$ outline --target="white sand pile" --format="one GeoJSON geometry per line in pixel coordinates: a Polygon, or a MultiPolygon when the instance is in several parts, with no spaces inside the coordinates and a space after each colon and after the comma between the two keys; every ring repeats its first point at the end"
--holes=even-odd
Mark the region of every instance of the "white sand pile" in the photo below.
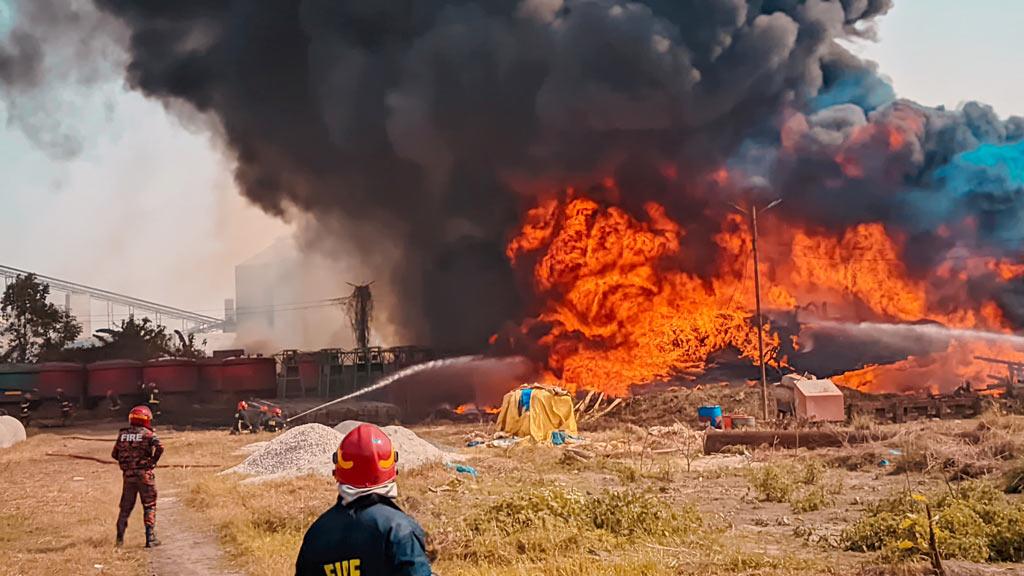
{"type": "MultiPolygon", "coordinates": [[[[248,458],[240,464],[223,472],[245,474],[253,477],[242,481],[247,483],[298,476],[314,473],[330,476],[333,470],[332,456],[346,433],[361,423],[356,421],[344,421],[334,429],[320,424],[306,424],[290,429],[279,436],[254,448],[248,458]]],[[[459,457],[441,450],[419,437],[412,431],[400,426],[390,426],[382,428],[390,437],[399,454],[398,471],[412,470],[427,464],[452,460],[459,457]]]]}
{"type": "Polygon", "coordinates": [[[5,415],[0,417],[0,449],[7,448],[25,440],[26,436],[25,428],[19,420],[10,416],[5,415]]]}

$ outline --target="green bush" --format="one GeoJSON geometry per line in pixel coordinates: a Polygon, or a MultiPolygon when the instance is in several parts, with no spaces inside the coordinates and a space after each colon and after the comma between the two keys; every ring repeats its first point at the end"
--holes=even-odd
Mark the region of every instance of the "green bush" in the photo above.
{"type": "Polygon", "coordinates": [[[883,500],[870,507],[861,519],[844,531],[842,539],[845,549],[859,551],[880,551],[886,560],[906,560],[927,557],[929,553],[929,530],[925,503],[931,503],[933,526],[939,551],[944,558],[980,561],[1019,562],[1024,560],[1024,505],[1012,502],[990,485],[979,482],[970,482],[951,492],[945,492],[926,497],[905,492],[883,500]]]}
{"type": "Polygon", "coordinates": [[[795,488],[791,468],[787,466],[775,465],[765,465],[749,470],[747,477],[749,483],[756,493],[758,500],[768,502],[788,502],[795,488]]]}
{"type": "Polygon", "coordinates": [[[826,486],[825,482],[827,467],[819,461],[811,460],[800,466],[789,464],[781,464],[767,465],[751,469],[746,476],[751,487],[756,493],[758,500],[768,502],[789,502],[794,513],[812,512],[830,506],[833,502],[832,494],[838,491],[838,487],[826,486]]]}

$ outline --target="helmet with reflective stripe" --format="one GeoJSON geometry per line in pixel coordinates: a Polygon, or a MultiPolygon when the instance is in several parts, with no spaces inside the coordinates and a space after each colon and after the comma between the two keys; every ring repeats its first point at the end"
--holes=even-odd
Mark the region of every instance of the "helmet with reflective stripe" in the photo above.
{"type": "Polygon", "coordinates": [[[152,414],[148,407],[140,405],[132,408],[128,415],[129,419],[129,424],[132,426],[142,426],[147,428],[151,428],[152,414]]]}
{"type": "Polygon", "coordinates": [[[334,476],[338,483],[358,488],[369,488],[383,485],[394,480],[397,474],[396,468],[398,457],[390,439],[380,428],[371,424],[361,424],[347,434],[334,455],[334,476]]]}

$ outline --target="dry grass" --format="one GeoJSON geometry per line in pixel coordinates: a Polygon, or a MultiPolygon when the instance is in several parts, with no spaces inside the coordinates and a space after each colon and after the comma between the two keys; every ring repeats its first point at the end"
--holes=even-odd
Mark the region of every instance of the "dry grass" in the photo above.
{"type": "MultiPolygon", "coordinates": [[[[824,522],[837,533],[854,520],[842,511],[899,491],[903,477],[824,468],[786,450],[768,455],[768,466],[792,467],[782,477],[797,485],[781,503],[749,501],[746,468],[715,468],[715,458],[699,458],[689,473],[682,452],[654,452],[679,443],[671,437],[647,438],[633,425],[586,432],[594,458],[584,462],[564,458],[564,450],[524,445],[503,449],[465,449],[479,481],[437,465],[400,476],[400,504],[424,526],[437,571],[448,576],[563,576],[586,574],[671,576],[695,574],[734,575],[852,574],[876,555],[837,551],[795,536],[793,525],[758,523],[757,518],[780,518],[797,510],[799,525],[818,526],[824,522]],[[838,496],[829,486],[841,476],[846,489],[838,496]],[[843,504],[828,508],[834,497],[843,504]]],[[[131,520],[128,548],[122,553],[111,550],[119,479],[115,466],[38,457],[47,450],[66,450],[103,456],[110,447],[104,443],[68,443],[53,436],[34,438],[24,445],[0,453],[0,472],[14,489],[4,489],[0,502],[6,514],[0,517],[0,554],[12,558],[13,573],[32,576],[52,573],[53,561],[69,574],[95,574],[92,564],[104,564],[109,574],[144,574],[140,513],[131,520]],[[50,485],[61,497],[53,506],[62,514],[34,515],[48,500],[37,488],[50,485]]],[[[158,473],[160,488],[177,487],[196,520],[216,530],[231,564],[247,575],[262,576],[290,573],[302,534],[315,518],[335,502],[336,493],[331,479],[310,477],[252,485],[239,484],[234,476],[215,476],[216,469],[172,470],[158,473]]],[[[955,439],[965,458],[984,457],[1006,468],[1013,462],[996,456],[1014,447],[1013,433],[1024,418],[1000,418],[984,425],[994,432],[973,445],[956,436],[966,426],[975,431],[976,421],[948,431],[946,423],[905,426],[906,435],[892,443],[836,450],[882,454],[916,434],[939,434],[915,438],[919,450],[946,450],[927,443],[955,439]],[[1012,444],[997,445],[1009,435],[1012,444]]],[[[238,445],[268,437],[230,438],[220,432],[178,433],[167,439],[169,463],[187,458],[227,466],[244,458],[234,452],[238,445]]],[[[453,425],[417,431],[448,446],[459,445],[472,427],[453,425]]],[[[942,470],[929,455],[926,471],[942,470]]],[[[928,475],[932,486],[945,486],[937,475],[928,475]]],[[[863,462],[881,471],[870,456],[863,462]]]]}
{"type": "MultiPolygon", "coordinates": [[[[811,555],[752,552],[731,545],[724,526],[705,525],[695,508],[670,496],[656,496],[669,488],[656,471],[664,467],[679,469],[683,463],[662,458],[653,464],[645,460],[642,475],[635,454],[582,466],[561,462],[562,451],[522,444],[507,450],[480,450],[481,457],[469,462],[481,472],[478,482],[437,465],[399,476],[400,505],[424,526],[437,572],[451,576],[565,576],[589,573],[664,576],[684,574],[838,574],[828,562],[811,555]],[[623,471],[633,468],[636,476],[623,471]]],[[[330,479],[309,477],[251,485],[240,484],[231,475],[199,478],[190,483],[187,503],[216,527],[233,564],[251,576],[268,576],[289,572],[304,531],[316,517],[334,503],[336,492],[330,479]]],[[[596,434],[600,441],[611,442],[621,436],[622,430],[596,434]]],[[[443,431],[445,442],[455,443],[451,431],[443,431]]]]}
{"type": "Polygon", "coordinates": [[[145,574],[141,507],[132,514],[124,550],[116,550],[113,545],[121,483],[120,474],[116,466],[45,456],[46,452],[64,452],[70,449],[99,457],[109,456],[110,444],[65,440],[54,434],[32,435],[26,442],[0,452],[0,478],[4,479],[0,499],[0,555],[3,559],[3,573],[25,576],[48,576],[52,574],[109,574],[132,576],[145,574]]]}
{"type": "Polygon", "coordinates": [[[258,485],[243,485],[233,476],[209,476],[192,481],[185,502],[218,529],[223,547],[233,565],[251,576],[275,576],[286,572],[292,567],[304,532],[317,516],[332,505],[336,494],[329,478],[305,477],[258,485]]]}

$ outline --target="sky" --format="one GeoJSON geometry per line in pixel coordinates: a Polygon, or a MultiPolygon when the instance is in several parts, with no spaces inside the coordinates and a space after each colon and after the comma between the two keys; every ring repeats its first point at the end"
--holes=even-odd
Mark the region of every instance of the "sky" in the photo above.
{"type": "MultiPolygon", "coordinates": [[[[234,295],[234,267],[290,231],[289,225],[259,211],[240,196],[231,176],[231,160],[206,133],[183,125],[159,104],[127,90],[120,81],[106,81],[50,102],[51,118],[60,118],[61,127],[81,140],[81,154],[70,160],[54,159],[27,140],[10,120],[10,112],[0,97],[0,263],[215,316],[223,310],[223,300],[234,295]]],[[[881,72],[892,80],[898,95],[926,104],[954,107],[971,98],[992,104],[1000,115],[1024,114],[1024,74],[1019,73],[1019,54],[1024,54],[1024,3],[1014,0],[896,0],[896,8],[880,22],[878,42],[855,42],[853,50],[879,63],[881,72]]],[[[0,0],[0,35],[9,27],[10,12],[0,0]]]]}

